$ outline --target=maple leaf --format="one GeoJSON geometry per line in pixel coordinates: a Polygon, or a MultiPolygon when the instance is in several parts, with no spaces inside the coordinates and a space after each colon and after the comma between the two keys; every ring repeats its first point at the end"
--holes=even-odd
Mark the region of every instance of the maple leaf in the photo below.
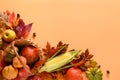
{"type": "Polygon", "coordinates": [[[60,40],[58,44],[57,45],[58,50],[59,49],[64,46],[65,46],[61,51],[61,53],[63,53],[67,51],[68,47],[69,44],[65,44],[61,41],[60,40]]]}
{"type": "Polygon", "coordinates": [[[49,42],[48,41],[45,49],[44,48],[42,49],[45,55],[49,57],[48,58],[50,57],[58,51],[58,48],[52,47],[51,46],[49,42]]]}
{"type": "Polygon", "coordinates": [[[87,62],[85,61],[89,61],[93,56],[92,54],[89,54],[89,50],[87,48],[84,53],[83,51],[79,56],[78,54],[77,58],[76,58],[70,63],[74,65],[74,67],[78,67],[83,65],[83,64],[87,62]]]}
{"type": "Polygon", "coordinates": [[[15,28],[16,29],[14,29],[18,38],[24,37],[24,38],[28,36],[29,32],[31,31],[32,25],[34,23],[31,23],[27,25],[25,25],[24,21],[21,19],[19,19],[19,23],[18,24],[15,28]]]}
{"type": "Polygon", "coordinates": [[[8,15],[10,15],[10,11],[6,10],[5,14],[6,13],[8,15]]]}
{"type": "Polygon", "coordinates": [[[8,21],[8,22],[13,23],[13,22],[15,18],[15,13],[13,12],[11,13],[6,13],[9,14],[8,21]]]}
{"type": "Polygon", "coordinates": [[[87,49],[86,48],[85,52],[84,52],[80,55],[83,60],[88,61],[94,56],[91,54],[89,54],[89,50],[87,49]]]}
{"type": "Polygon", "coordinates": [[[68,48],[68,44],[63,44],[63,42],[61,41],[59,41],[56,47],[52,47],[48,41],[45,49],[44,47],[43,49],[42,49],[44,53],[44,55],[48,57],[48,58],[53,57],[51,58],[55,57],[55,56],[60,54],[66,52],[68,48]]]}

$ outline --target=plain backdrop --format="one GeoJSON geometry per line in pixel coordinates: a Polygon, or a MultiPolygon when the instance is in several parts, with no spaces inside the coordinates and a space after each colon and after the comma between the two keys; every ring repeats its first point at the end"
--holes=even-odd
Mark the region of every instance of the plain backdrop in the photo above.
{"type": "Polygon", "coordinates": [[[91,54],[94,54],[94,58],[101,66],[101,68],[104,74],[104,79],[102,80],[118,80],[120,75],[120,47],[120,0],[0,0],[0,12],[8,10],[12,12],[14,11],[16,13],[20,13],[21,17],[25,22],[27,24],[31,22],[33,22],[34,23],[29,37],[30,40],[32,37],[32,32],[36,32],[37,37],[34,41],[39,44],[40,47],[45,47],[45,46],[48,40],[52,46],[56,46],[56,44],[60,41],[62,41],[69,44],[69,49],[74,49],[72,48],[78,49],[82,49],[83,51],[88,48],[91,54]],[[108,78],[106,72],[106,70],[110,70],[110,74],[108,78]]]}

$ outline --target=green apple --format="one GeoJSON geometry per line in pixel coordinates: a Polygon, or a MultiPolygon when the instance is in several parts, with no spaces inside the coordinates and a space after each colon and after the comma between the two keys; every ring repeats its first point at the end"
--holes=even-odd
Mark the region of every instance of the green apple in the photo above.
{"type": "Polygon", "coordinates": [[[10,42],[14,40],[16,38],[16,34],[13,30],[9,29],[5,30],[3,33],[3,37],[2,35],[3,39],[7,42],[10,42]]]}

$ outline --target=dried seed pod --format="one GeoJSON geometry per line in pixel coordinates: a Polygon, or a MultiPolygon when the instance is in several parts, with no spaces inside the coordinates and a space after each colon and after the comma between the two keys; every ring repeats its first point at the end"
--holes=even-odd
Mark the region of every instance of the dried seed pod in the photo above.
{"type": "MultiPolygon", "coordinates": [[[[13,58],[13,66],[16,68],[22,68],[23,66],[20,62],[18,58],[17,57],[17,56],[13,58]]],[[[21,56],[20,57],[20,58],[22,61],[25,66],[27,63],[27,61],[25,57],[21,56]]]]}
{"type": "Polygon", "coordinates": [[[109,76],[110,72],[108,69],[106,72],[109,76]]]}
{"type": "Polygon", "coordinates": [[[35,38],[36,37],[36,33],[34,32],[33,34],[33,38],[35,38]]]}

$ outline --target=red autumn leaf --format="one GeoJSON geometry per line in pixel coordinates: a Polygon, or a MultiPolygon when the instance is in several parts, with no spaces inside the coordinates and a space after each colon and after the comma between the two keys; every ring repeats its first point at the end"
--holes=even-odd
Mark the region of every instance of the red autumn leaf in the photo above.
{"type": "Polygon", "coordinates": [[[52,47],[49,51],[50,56],[54,55],[58,50],[58,48],[52,47]]]}
{"type": "Polygon", "coordinates": [[[19,19],[19,23],[18,24],[15,28],[16,29],[14,29],[16,33],[18,38],[24,37],[24,38],[28,35],[31,30],[32,26],[33,23],[31,23],[27,25],[25,25],[24,21],[21,19],[19,19]]]}
{"type": "Polygon", "coordinates": [[[8,21],[8,22],[13,23],[13,22],[15,18],[15,13],[13,11],[10,15],[9,11],[7,14],[9,14],[8,21]]]}
{"type": "Polygon", "coordinates": [[[21,36],[25,37],[28,36],[29,32],[31,31],[32,25],[34,23],[29,23],[31,24],[25,25],[25,27],[23,29],[22,33],[24,34],[21,36]]]}
{"type": "Polygon", "coordinates": [[[85,52],[82,52],[81,55],[77,56],[79,57],[72,60],[74,61],[70,61],[72,62],[70,63],[74,65],[74,67],[78,67],[84,64],[85,62],[90,60],[93,56],[94,55],[90,54],[88,49],[86,49],[85,52]]]}
{"type": "Polygon", "coordinates": [[[10,15],[10,11],[6,10],[6,14],[9,15],[10,15]]]}
{"type": "Polygon", "coordinates": [[[49,58],[50,57],[58,51],[58,48],[52,47],[51,46],[49,42],[48,41],[45,49],[44,48],[42,49],[45,55],[49,58]]]}
{"type": "Polygon", "coordinates": [[[61,40],[57,45],[56,47],[52,47],[49,43],[48,41],[45,49],[44,47],[42,50],[44,55],[47,59],[51,57],[55,57],[55,56],[63,53],[67,51],[68,45],[69,44],[63,44],[61,40]]]}

